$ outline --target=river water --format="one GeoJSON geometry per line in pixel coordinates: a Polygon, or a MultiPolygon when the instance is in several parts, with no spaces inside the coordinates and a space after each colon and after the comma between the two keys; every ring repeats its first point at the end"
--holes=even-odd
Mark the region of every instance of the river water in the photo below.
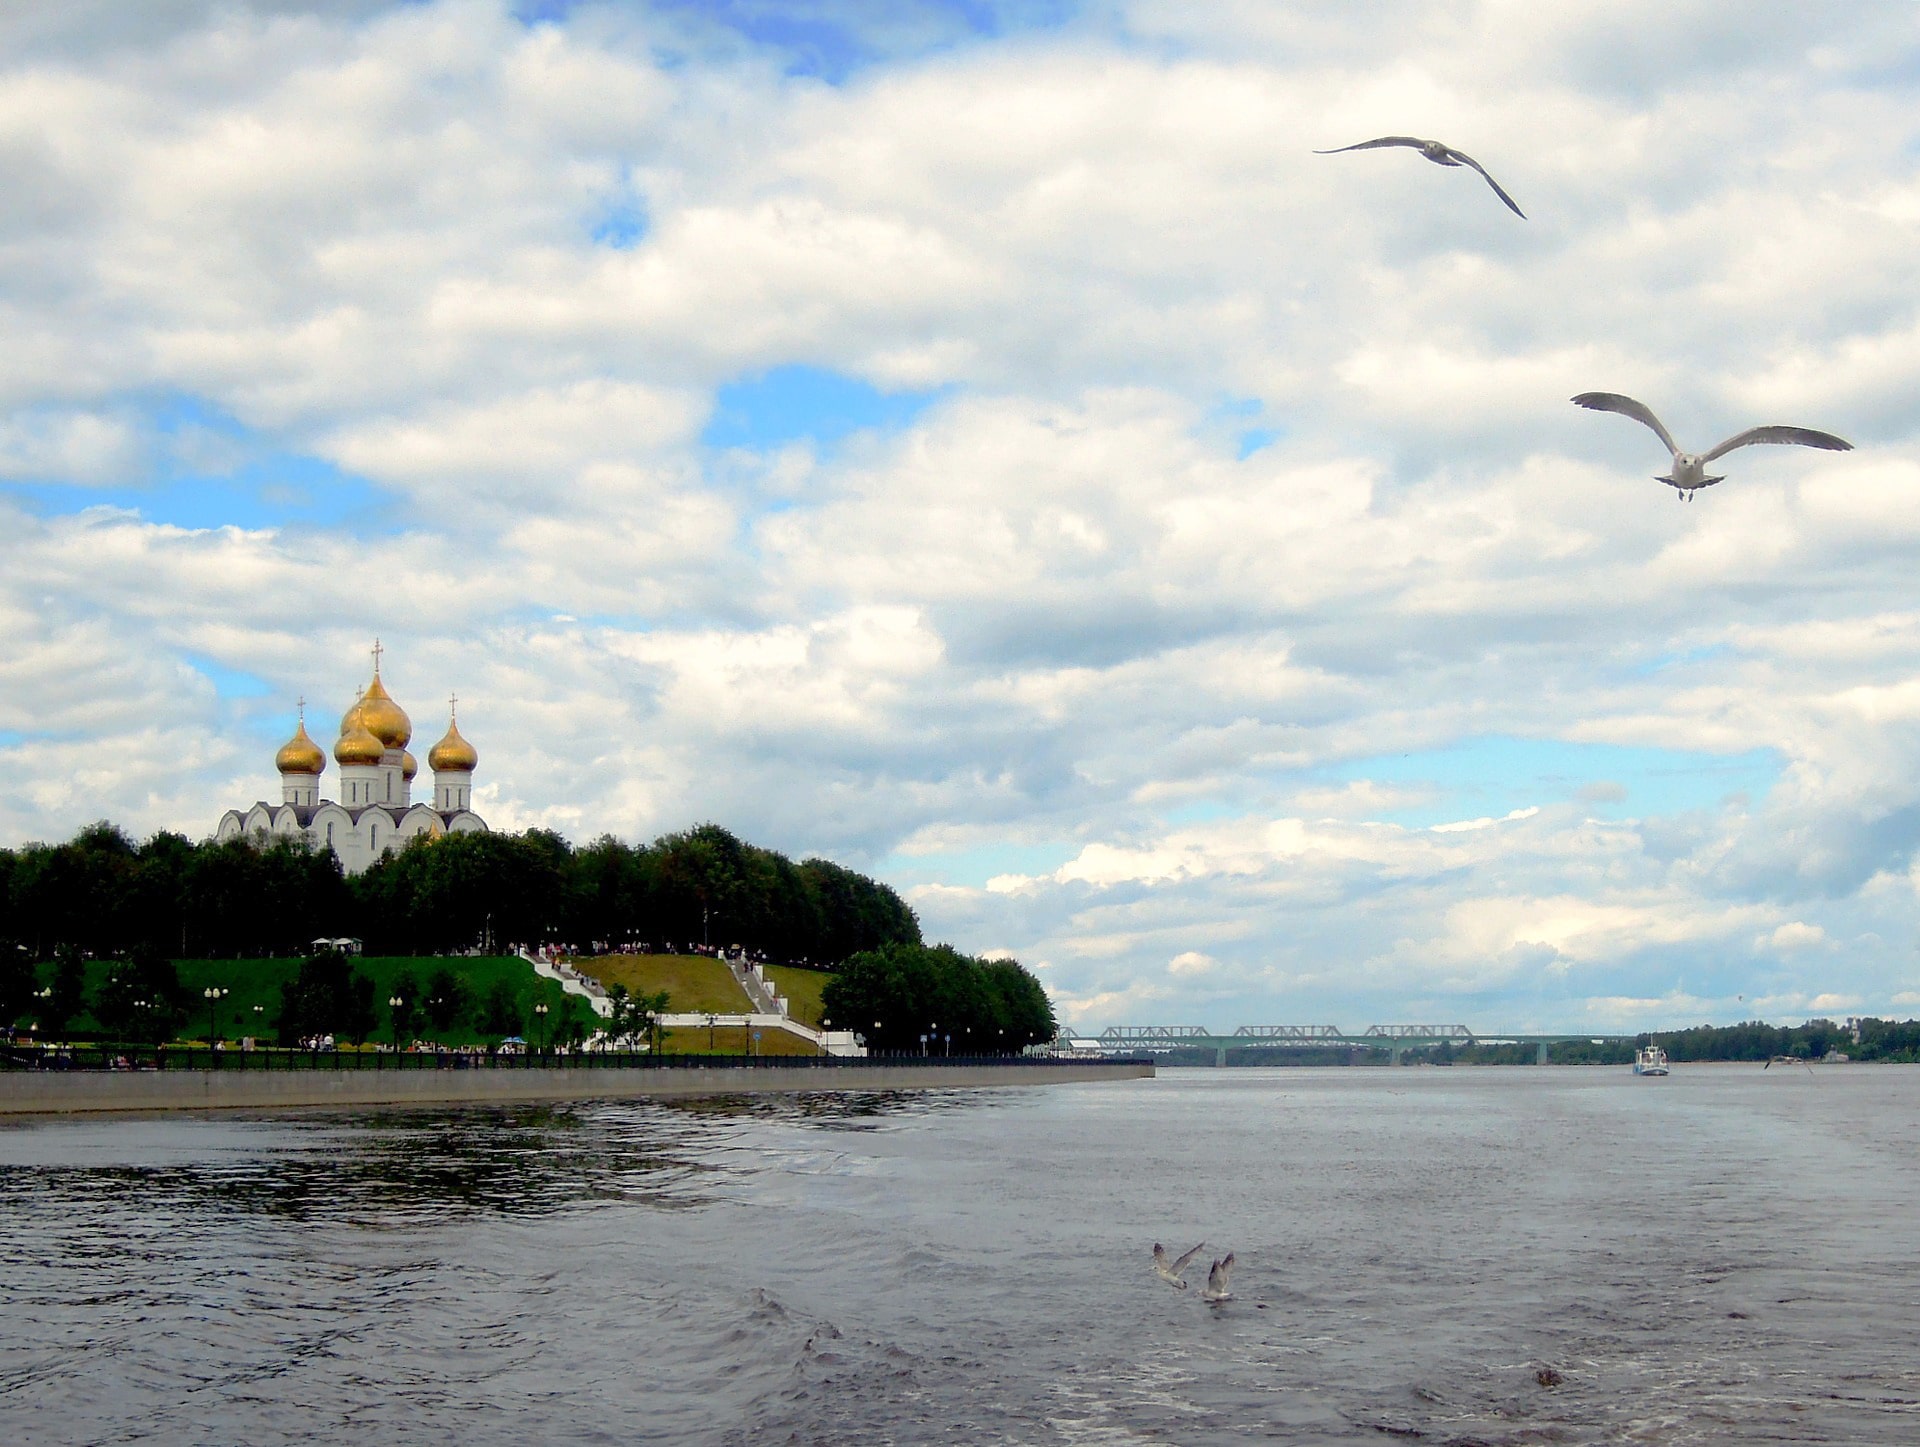
{"type": "Polygon", "coordinates": [[[253,1117],[68,1120],[0,1125],[0,1442],[1208,1443],[1901,1443],[1920,1441],[1920,1067],[1680,1067],[1666,1080],[1636,1080],[1624,1068],[1168,1070],[1152,1081],[992,1090],[253,1117]],[[1155,1239],[1178,1252],[1201,1239],[1236,1256],[1232,1301],[1214,1308],[1154,1280],[1147,1263],[1155,1239]]]}

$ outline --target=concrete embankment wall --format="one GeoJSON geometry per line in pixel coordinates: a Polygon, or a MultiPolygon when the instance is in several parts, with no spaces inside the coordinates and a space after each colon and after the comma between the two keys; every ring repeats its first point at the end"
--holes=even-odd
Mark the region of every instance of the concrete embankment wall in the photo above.
{"type": "Polygon", "coordinates": [[[20,1072],[0,1075],[0,1115],[500,1103],[775,1093],[937,1089],[1044,1085],[1151,1077],[1152,1063],[1052,1062],[931,1067],[909,1064],[848,1067],[705,1067],[296,1071],[20,1072]]]}

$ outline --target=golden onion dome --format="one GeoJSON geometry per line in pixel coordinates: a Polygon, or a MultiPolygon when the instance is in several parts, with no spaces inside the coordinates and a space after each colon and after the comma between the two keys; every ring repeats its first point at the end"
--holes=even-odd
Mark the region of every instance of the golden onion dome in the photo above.
{"type": "Polygon", "coordinates": [[[428,763],[436,773],[456,771],[472,772],[477,766],[478,758],[477,751],[459,732],[456,721],[450,721],[446,735],[429,751],[428,763]]]}
{"type": "Polygon", "coordinates": [[[410,781],[418,774],[418,762],[410,752],[402,751],[401,770],[404,779],[410,781]]]}
{"type": "Polygon", "coordinates": [[[303,720],[297,725],[296,734],[276,753],[275,764],[280,774],[321,774],[325,766],[325,752],[306,734],[303,720]]]}
{"type": "Polygon", "coordinates": [[[404,749],[411,739],[411,723],[407,715],[390,696],[377,673],[357,706],[361,723],[389,749],[404,749]]]}
{"type": "Polygon", "coordinates": [[[354,765],[374,765],[380,762],[385,751],[382,741],[363,725],[356,725],[352,730],[343,733],[334,748],[334,757],[342,767],[354,765]]]}

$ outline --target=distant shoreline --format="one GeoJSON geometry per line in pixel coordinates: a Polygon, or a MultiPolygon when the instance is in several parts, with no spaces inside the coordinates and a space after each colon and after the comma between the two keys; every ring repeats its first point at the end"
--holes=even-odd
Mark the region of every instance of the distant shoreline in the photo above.
{"type": "Polygon", "coordinates": [[[681,1098],[746,1094],[948,1089],[1066,1084],[1151,1078],[1156,1070],[1151,1062],[1035,1059],[945,1064],[821,1062],[799,1065],[596,1068],[449,1069],[409,1071],[23,1071],[0,1074],[0,1117],[89,1114],[555,1102],[600,1099],[681,1098]]]}

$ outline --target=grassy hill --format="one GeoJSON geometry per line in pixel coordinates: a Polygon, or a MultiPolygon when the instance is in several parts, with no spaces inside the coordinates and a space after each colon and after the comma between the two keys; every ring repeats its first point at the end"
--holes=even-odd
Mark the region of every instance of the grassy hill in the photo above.
{"type": "MultiPolygon", "coordinates": [[[[388,1001],[402,977],[410,976],[420,992],[439,969],[450,969],[462,980],[475,1006],[505,980],[515,997],[521,1035],[538,1042],[570,1010],[593,1029],[585,1002],[536,975],[526,961],[513,957],[368,957],[356,957],[353,967],[373,980],[377,1022],[372,1039],[386,1045],[394,1040],[388,1001]],[[544,1002],[550,1010],[543,1023],[532,1008],[544,1002]]],[[[209,1021],[202,990],[214,985],[229,992],[214,1006],[213,1035],[231,1041],[247,1035],[272,1041],[282,988],[298,974],[299,959],[280,958],[176,960],[182,988],[192,1003],[178,1033],[180,1040],[198,1042],[208,1039],[209,1021]]],[[[751,1009],[747,995],[720,960],[696,955],[621,955],[577,960],[579,972],[610,986],[618,982],[637,994],[668,993],[670,1012],[738,1015],[751,1009]]],[[[811,1044],[778,1030],[765,1030],[756,1043],[742,1027],[690,1027],[665,1032],[661,1048],[667,1053],[812,1054],[811,1044]]],[[[820,995],[828,973],[775,966],[766,971],[788,1002],[795,1021],[818,1028],[821,1014],[820,995]]],[[[499,1035],[482,1033],[471,1017],[437,1029],[416,1014],[412,1036],[451,1046],[498,1043],[499,1035]]],[[[116,963],[96,959],[85,964],[88,999],[96,998],[116,963]]],[[[101,1028],[90,1011],[73,1021],[69,1036],[96,1036],[101,1028]]],[[[40,984],[51,983],[53,965],[40,966],[40,984]]]]}
{"type": "MultiPolygon", "coordinates": [[[[744,989],[736,982],[727,966],[717,959],[695,955],[620,955],[577,959],[573,963],[578,970],[606,985],[623,984],[634,994],[652,994],[664,990],[669,996],[669,1012],[739,1014],[752,1008],[744,989]]],[[[766,967],[766,974],[780,994],[788,998],[790,1018],[813,1028],[820,1028],[822,1012],[821,995],[830,972],[775,965],[766,967]]]]}
{"type": "MultiPolygon", "coordinates": [[[[512,957],[356,957],[353,967],[373,979],[377,1024],[372,1038],[389,1044],[393,1037],[387,1000],[394,995],[396,982],[408,975],[422,991],[436,970],[450,968],[462,981],[476,1004],[504,980],[514,992],[523,1035],[536,1039],[540,1023],[532,1008],[540,1002],[548,1005],[547,1027],[558,1023],[567,1008],[586,1019],[586,1004],[577,997],[567,997],[557,983],[539,978],[525,961],[512,957]]],[[[230,992],[214,1006],[214,1034],[230,1040],[249,1035],[271,1039],[282,988],[296,976],[301,961],[284,957],[245,959],[188,959],[175,962],[181,983],[191,1003],[178,1034],[182,1040],[205,1041],[209,1022],[203,990],[214,985],[230,992]]],[[[500,1036],[482,1034],[470,1019],[440,1030],[417,1018],[413,1034],[449,1045],[497,1042],[500,1036]]],[[[115,966],[113,961],[90,960],[85,965],[87,998],[94,999],[115,966]]],[[[101,1027],[89,1011],[73,1021],[69,1034],[94,1035],[101,1027]]],[[[51,984],[53,965],[40,966],[40,983],[51,984]]]]}
{"type": "Polygon", "coordinates": [[[698,955],[615,955],[598,957],[581,957],[571,962],[578,971],[608,987],[622,983],[633,994],[656,994],[664,990],[669,995],[668,1012],[742,1014],[751,1008],[750,1001],[726,965],[717,959],[698,955]]]}

